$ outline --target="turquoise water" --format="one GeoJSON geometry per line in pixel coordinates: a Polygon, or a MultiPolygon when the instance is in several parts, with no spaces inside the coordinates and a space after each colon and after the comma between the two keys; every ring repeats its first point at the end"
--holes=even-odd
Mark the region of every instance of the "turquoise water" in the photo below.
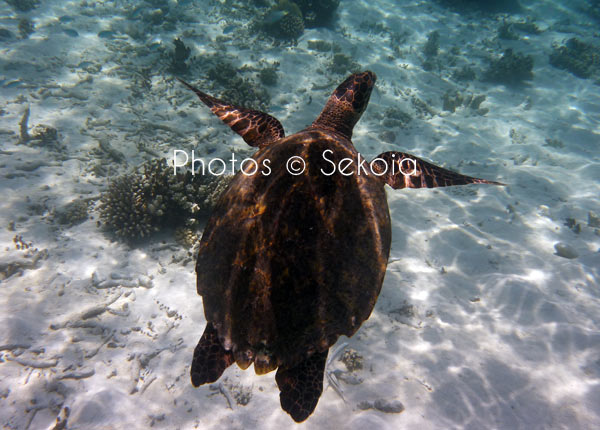
{"type": "Polygon", "coordinates": [[[353,145],[368,161],[387,151],[405,152],[460,173],[507,184],[425,189],[386,189],[392,232],[391,249],[382,289],[374,310],[355,335],[332,344],[325,370],[323,395],[304,428],[551,428],[588,429],[600,427],[600,252],[600,70],[598,30],[600,7],[597,1],[522,0],[518,2],[434,1],[125,1],[39,1],[0,2],[0,236],[3,252],[0,263],[0,420],[6,429],[49,428],[67,419],[67,428],[279,428],[296,424],[281,407],[274,372],[262,376],[232,365],[217,382],[193,388],[189,375],[193,350],[206,325],[201,297],[196,294],[195,262],[200,238],[213,208],[236,170],[257,151],[218,120],[177,78],[230,103],[265,112],[278,119],[288,136],[312,124],[334,89],[351,73],[371,69],[378,77],[369,105],[353,131],[353,145]],[[176,154],[191,161],[215,168],[204,175],[172,175],[170,164],[176,154]]]}

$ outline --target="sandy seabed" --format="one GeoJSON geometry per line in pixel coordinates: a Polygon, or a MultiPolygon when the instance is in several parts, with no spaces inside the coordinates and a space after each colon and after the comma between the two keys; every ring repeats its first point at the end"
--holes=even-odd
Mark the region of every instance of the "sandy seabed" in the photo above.
{"type": "MultiPolygon", "coordinates": [[[[338,45],[363,69],[371,69],[380,77],[366,112],[355,129],[353,142],[368,160],[387,150],[408,152],[469,175],[505,182],[507,187],[473,186],[446,189],[387,191],[393,227],[393,243],[384,285],[374,312],[354,337],[340,339],[328,364],[324,392],[314,414],[297,428],[466,429],[600,429],[600,238],[595,216],[600,213],[600,92],[591,79],[581,79],[547,64],[552,45],[576,37],[592,41],[595,24],[573,4],[568,8],[547,0],[524,1],[524,14],[504,17],[515,22],[534,15],[541,34],[519,34],[519,40],[501,40],[496,36],[501,17],[479,15],[463,16],[430,2],[342,1],[335,29],[308,29],[295,46],[248,42],[245,15],[224,15],[218,2],[169,2],[177,26],[135,41],[123,30],[136,19],[119,12],[131,2],[68,2],[48,0],[31,12],[18,14],[5,3],[0,4],[0,25],[16,35],[20,17],[32,18],[36,30],[27,38],[5,38],[0,46],[0,270],[0,421],[5,429],[47,429],[68,413],[68,429],[166,428],[171,429],[272,429],[295,425],[281,408],[273,373],[261,377],[232,365],[218,383],[194,389],[188,376],[192,353],[205,324],[201,298],[195,294],[194,258],[165,232],[134,248],[115,240],[98,228],[96,201],[110,179],[157,155],[169,157],[175,149],[204,151],[204,157],[249,156],[252,151],[172,78],[167,59],[174,37],[181,36],[199,62],[217,54],[239,67],[279,61],[278,83],[270,89],[270,113],[280,120],[289,135],[312,122],[343,75],[328,72],[332,55],[311,50],[307,42],[321,39],[338,45]],[[534,56],[534,79],[514,87],[475,80],[467,83],[451,79],[452,70],[468,64],[480,72],[507,48],[534,56]],[[90,199],[89,219],[73,226],[59,225],[52,213],[76,198],[90,199]],[[57,141],[20,143],[20,121],[29,105],[28,132],[43,123],[59,131],[57,141]],[[449,90],[486,97],[478,111],[460,105],[453,113],[442,109],[442,96],[449,90]],[[429,72],[422,69],[427,34],[436,29],[441,35],[438,67],[429,72]],[[414,117],[405,127],[384,125],[394,108],[414,117]],[[362,366],[350,372],[343,357],[354,357],[362,366]]],[[[207,84],[205,75],[188,77],[193,83],[207,84]]]]}

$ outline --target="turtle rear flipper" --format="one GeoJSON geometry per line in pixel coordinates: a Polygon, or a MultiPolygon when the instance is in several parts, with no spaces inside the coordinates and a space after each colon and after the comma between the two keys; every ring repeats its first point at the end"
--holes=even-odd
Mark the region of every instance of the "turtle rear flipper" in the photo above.
{"type": "Polygon", "coordinates": [[[195,348],[190,372],[191,376],[192,384],[197,387],[203,384],[215,382],[221,376],[225,369],[231,365],[234,361],[233,353],[224,349],[219,340],[217,332],[213,325],[209,321],[198,344],[195,348]]]}
{"type": "Polygon", "coordinates": [[[379,154],[371,163],[373,173],[378,176],[386,183],[395,189],[412,188],[430,188],[471,184],[484,184],[505,185],[505,184],[488,180],[466,176],[435,165],[425,161],[410,154],[394,151],[379,154]]]}
{"type": "Polygon", "coordinates": [[[315,353],[294,367],[291,368],[279,367],[276,374],[276,381],[280,391],[280,399],[281,407],[297,422],[301,422],[307,419],[315,409],[323,389],[323,375],[328,351],[320,353],[315,353]]]}
{"type": "Polygon", "coordinates": [[[204,104],[210,108],[213,113],[233,130],[243,138],[245,142],[251,146],[264,146],[286,136],[282,125],[276,118],[263,112],[244,108],[239,106],[232,105],[207,94],[194,87],[181,79],[177,78],[184,85],[196,93],[199,98],[204,104]]]}

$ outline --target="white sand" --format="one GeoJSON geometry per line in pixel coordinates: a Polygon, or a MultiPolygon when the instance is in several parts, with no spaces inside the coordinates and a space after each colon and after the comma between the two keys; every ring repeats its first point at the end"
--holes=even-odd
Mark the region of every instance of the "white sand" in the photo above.
{"type": "MultiPolygon", "coordinates": [[[[565,25],[510,42],[496,39],[497,21],[483,17],[468,19],[427,2],[371,2],[342,2],[337,33],[327,29],[307,30],[296,47],[259,48],[266,42],[250,43],[255,59],[233,39],[225,43],[231,63],[255,65],[260,58],[281,63],[277,87],[270,89],[272,111],[290,134],[311,122],[340,78],[326,71],[329,56],[308,50],[307,41],[320,39],[338,43],[363,67],[376,71],[379,79],[369,107],[355,130],[354,144],[368,159],[387,150],[406,151],[467,174],[507,182],[507,187],[473,186],[449,189],[388,191],[393,227],[393,245],[383,289],[373,314],[352,339],[339,339],[364,357],[364,368],[355,375],[357,385],[339,381],[345,400],[328,384],[313,415],[297,428],[414,429],[466,428],[473,429],[600,429],[600,236],[587,223],[588,211],[600,214],[600,87],[547,64],[552,45],[576,35],[585,39],[598,29],[574,6],[569,10],[544,0],[524,2],[543,30],[560,21],[565,25]],[[509,47],[535,57],[534,80],[518,89],[473,80],[466,89],[448,78],[451,68],[426,73],[421,66],[427,33],[440,30],[442,63],[448,60],[451,47],[458,46],[457,65],[470,64],[479,72],[487,67],[487,58],[509,47]],[[484,117],[460,107],[455,113],[442,112],[442,95],[450,88],[486,96],[484,117]],[[392,128],[396,142],[383,141],[381,120],[392,106],[416,116],[407,129],[392,128]],[[391,49],[388,34],[358,29],[363,21],[410,33],[400,57],[391,49]],[[382,399],[404,404],[404,413],[361,410],[357,405],[382,399]],[[439,114],[419,118],[410,104],[412,95],[427,102],[439,114]],[[572,246],[580,256],[569,260],[554,254],[557,241],[572,246]],[[581,225],[580,234],[564,225],[569,217],[581,225]],[[544,146],[548,138],[561,140],[563,148],[544,146]],[[310,89],[328,83],[328,90],[310,89]]],[[[138,140],[164,156],[177,149],[215,148],[210,157],[252,154],[239,137],[222,125],[165,71],[167,61],[148,48],[150,40],[135,41],[117,30],[113,41],[96,37],[100,30],[124,28],[128,21],[117,11],[131,3],[98,1],[94,10],[77,2],[47,1],[29,14],[37,28],[29,39],[5,41],[0,45],[0,224],[1,264],[24,264],[22,272],[0,282],[0,421],[5,429],[51,429],[61,408],[69,407],[68,429],[192,429],[284,428],[297,425],[280,408],[274,373],[261,377],[232,365],[216,385],[193,388],[188,375],[193,350],[205,326],[201,298],[195,294],[194,260],[166,233],[134,249],[111,240],[96,227],[97,211],[84,223],[68,228],[52,222],[50,212],[76,198],[98,196],[107,181],[92,174],[99,139],[106,139],[127,157],[129,169],[152,157],[137,150],[138,140]],[[32,109],[28,125],[47,124],[58,129],[64,150],[18,145],[19,121],[27,104],[32,109]],[[150,67],[152,88],[139,89],[132,76],[150,67]],[[14,235],[33,245],[29,250],[15,250],[14,235]],[[237,405],[235,394],[252,395],[247,405],[237,405]],[[56,17],[70,14],[74,21],[60,23],[56,17]],[[78,38],[64,34],[64,28],[77,29],[78,38]],[[132,97],[133,88],[142,91],[142,97],[132,97]]],[[[244,23],[243,18],[221,20],[216,2],[170,3],[183,19],[171,33],[152,35],[170,52],[173,38],[187,32],[183,39],[200,59],[220,49],[211,41],[229,24],[244,23]]],[[[18,15],[3,2],[0,6],[0,25],[17,34],[18,15]]],[[[326,370],[347,380],[344,366],[336,357],[326,370]]],[[[113,162],[113,177],[127,169],[113,162]]]]}

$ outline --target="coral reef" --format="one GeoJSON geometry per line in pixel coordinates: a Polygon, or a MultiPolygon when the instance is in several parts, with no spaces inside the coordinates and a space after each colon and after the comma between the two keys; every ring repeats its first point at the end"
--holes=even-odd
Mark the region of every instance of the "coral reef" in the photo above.
{"type": "Polygon", "coordinates": [[[200,237],[193,229],[186,227],[178,227],[175,231],[175,238],[176,242],[180,244],[183,247],[189,249],[194,247],[194,245],[198,244],[200,237]]]}
{"type": "Polygon", "coordinates": [[[486,95],[479,95],[475,96],[472,94],[464,95],[458,91],[454,90],[448,90],[443,97],[443,110],[454,113],[458,107],[463,107],[469,109],[479,115],[486,115],[490,110],[486,108],[480,108],[481,103],[486,99],[486,95]]]}
{"type": "Polygon", "coordinates": [[[238,77],[234,77],[229,82],[226,90],[221,93],[221,98],[233,104],[256,110],[267,111],[270,103],[270,97],[266,90],[257,85],[251,80],[238,77]]]}
{"type": "Polygon", "coordinates": [[[51,126],[42,124],[35,125],[31,130],[31,134],[29,131],[29,127],[28,123],[30,114],[30,108],[28,105],[25,109],[19,122],[19,138],[18,143],[33,146],[38,145],[48,147],[52,147],[55,149],[62,149],[57,129],[51,126]]]}
{"type": "Polygon", "coordinates": [[[492,60],[488,69],[483,76],[484,80],[510,85],[514,85],[533,78],[533,56],[514,53],[512,49],[506,49],[502,57],[496,60],[492,60]]]}
{"type": "Polygon", "coordinates": [[[157,194],[154,199],[148,202],[152,197],[151,192],[146,190],[145,182],[140,178],[133,175],[128,175],[117,178],[111,183],[107,192],[102,195],[101,202],[99,207],[101,220],[117,237],[127,239],[138,239],[147,236],[151,233],[159,230],[160,221],[164,216],[163,197],[157,194]]]}
{"type": "Polygon", "coordinates": [[[260,26],[265,33],[282,40],[297,40],[304,32],[304,22],[301,10],[296,3],[286,0],[280,0],[276,5],[269,9],[260,22],[260,26]]]}
{"type": "Polygon", "coordinates": [[[426,57],[434,57],[438,54],[439,48],[439,42],[440,36],[438,31],[433,31],[428,34],[427,42],[424,46],[423,51],[426,57]]]}
{"type": "Polygon", "coordinates": [[[410,100],[411,104],[415,111],[418,117],[422,119],[425,118],[429,118],[437,115],[437,112],[426,102],[415,96],[412,96],[410,100]]]}
{"type": "Polygon", "coordinates": [[[440,36],[438,31],[433,31],[428,34],[428,38],[423,48],[424,53],[426,58],[422,65],[425,70],[430,71],[439,66],[436,58],[438,54],[439,50],[439,42],[440,36]]]}
{"type": "Polygon", "coordinates": [[[61,207],[54,210],[52,217],[57,223],[71,227],[84,221],[88,218],[88,201],[84,199],[77,199],[61,207]]]}
{"type": "Polygon", "coordinates": [[[511,23],[503,22],[503,23],[498,29],[498,36],[500,39],[507,40],[518,40],[519,38],[518,34],[514,31],[514,27],[511,23]]]}
{"type": "Polygon", "coordinates": [[[2,256],[0,256],[0,280],[4,280],[16,274],[22,274],[27,269],[35,269],[42,260],[48,258],[48,251],[45,249],[39,250],[36,248],[31,248],[31,243],[27,248],[17,248],[21,251],[14,251],[4,252],[2,256]]]}
{"type": "MultiPolygon", "coordinates": [[[[219,60],[208,71],[207,76],[210,81],[225,89],[220,93],[219,98],[226,100],[230,103],[248,108],[267,111],[270,103],[270,96],[266,90],[256,82],[246,78],[241,77],[239,71],[230,62],[219,60]]],[[[273,67],[277,68],[278,64],[274,64],[273,67]]]]}
{"type": "Polygon", "coordinates": [[[510,24],[515,30],[520,31],[527,34],[533,35],[537,35],[543,32],[533,21],[528,18],[526,21],[513,22],[510,24]]]}
{"type": "Polygon", "coordinates": [[[332,52],[337,53],[342,51],[342,47],[335,43],[331,43],[323,40],[308,40],[307,45],[308,49],[314,50],[319,52],[326,53],[332,52]]]}
{"type": "Polygon", "coordinates": [[[263,85],[270,86],[276,86],[278,78],[277,71],[279,63],[262,69],[258,72],[258,78],[263,85]]]}
{"type": "Polygon", "coordinates": [[[39,124],[34,126],[31,132],[31,135],[29,140],[31,144],[48,145],[55,145],[59,143],[58,135],[58,131],[53,127],[43,124],[39,124]]]}
{"type": "Polygon", "coordinates": [[[600,216],[599,216],[594,213],[590,211],[589,213],[588,211],[588,226],[594,228],[600,228],[600,216]]]}
{"type": "Polygon", "coordinates": [[[30,113],[30,108],[28,105],[24,110],[19,123],[19,139],[18,143],[23,144],[27,143],[31,138],[28,132],[28,124],[30,113]]]}
{"type": "Polygon", "coordinates": [[[172,56],[172,60],[169,69],[172,73],[179,74],[185,74],[188,72],[189,68],[188,64],[186,64],[186,60],[190,57],[191,49],[184,44],[178,37],[173,42],[175,46],[175,49],[172,56]]]}
{"type": "Polygon", "coordinates": [[[452,79],[459,81],[468,81],[473,80],[477,77],[475,72],[471,67],[467,66],[464,66],[460,68],[455,70],[452,74],[452,79]]]}
{"type": "Polygon", "coordinates": [[[509,12],[517,12],[521,10],[521,6],[518,0],[490,0],[486,1],[476,0],[436,0],[442,5],[466,12],[473,11],[478,11],[490,13],[509,12]]]}
{"type": "Polygon", "coordinates": [[[341,74],[345,74],[355,72],[360,69],[360,65],[353,60],[352,57],[342,53],[335,53],[332,58],[331,62],[328,67],[329,71],[335,73],[341,74]]]}
{"type": "Polygon", "coordinates": [[[33,243],[24,241],[22,236],[18,234],[14,236],[13,241],[16,250],[10,250],[9,248],[3,249],[3,253],[0,257],[0,281],[4,280],[16,274],[22,274],[27,269],[34,269],[38,267],[38,262],[47,258],[49,252],[45,249],[39,250],[33,247],[33,243]]]}
{"type": "Polygon", "coordinates": [[[294,0],[300,9],[304,18],[304,25],[308,28],[321,27],[330,25],[340,2],[339,0],[294,0]]]}
{"type": "Polygon", "coordinates": [[[18,25],[19,33],[21,38],[24,39],[28,38],[34,31],[34,25],[32,21],[30,19],[26,18],[21,18],[18,25]]]}
{"type": "Polygon", "coordinates": [[[503,23],[498,29],[498,38],[506,40],[519,40],[519,35],[515,32],[518,31],[528,34],[533,35],[541,34],[542,30],[532,21],[528,19],[529,20],[524,21],[512,22],[503,21],[503,23]]]}
{"type": "Polygon", "coordinates": [[[462,104],[463,98],[460,92],[456,91],[447,91],[443,97],[443,110],[455,113],[456,108],[462,104]]]}
{"type": "Polygon", "coordinates": [[[542,146],[547,146],[553,148],[562,148],[565,146],[563,142],[561,140],[557,139],[550,138],[546,138],[545,140],[545,144],[542,146]]]}
{"type": "Polygon", "coordinates": [[[590,0],[589,3],[590,3],[588,8],[587,11],[590,16],[600,21],[600,0],[590,0]]]}
{"type": "Polygon", "coordinates": [[[412,119],[411,115],[399,109],[393,107],[389,107],[385,112],[384,116],[383,125],[388,128],[395,127],[406,128],[413,118],[412,119]]]}
{"type": "Polygon", "coordinates": [[[206,215],[212,208],[230,181],[230,177],[206,175],[194,175],[189,171],[175,175],[172,168],[164,158],[145,163],[141,168],[141,172],[118,177],[109,184],[108,190],[101,195],[100,203],[98,207],[102,224],[117,237],[129,241],[139,240],[167,226],[193,228],[199,219],[206,215]]]}
{"type": "Polygon", "coordinates": [[[550,56],[549,62],[552,66],[569,71],[576,76],[582,78],[598,78],[600,74],[600,50],[596,47],[590,44],[585,43],[575,38],[572,38],[567,41],[566,46],[555,46],[553,52],[550,56]]]}
{"type": "Polygon", "coordinates": [[[297,15],[292,14],[288,14],[279,21],[278,29],[280,37],[284,39],[297,40],[304,32],[304,25],[301,17],[297,15]]]}
{"type": "Polygon", "coordinates": [[[39,5],[40,1],[38,0],[6,0],[6,2],[17,10],[19,11],[26,12],[31,10],[35,8],[39,5]]]}
{"type": "Polygon", "coordinates": [[[349,372],[351,372],[362,369],[363,367],[364,358],[355,350],[351,348],[345,349],[342,355],[339,359],[339,361],[343,362],[349,372]]]}
{"type": "Polygon", "coordinates": [[[527,137],[524,133],[520,132],[513,128],[511,128],[509,132],[509,136],[511,140],[511,143],[516,144],[525,144],[527,141],[527,137]]]}
{"type": "Polygon", "coordinates": [[[238,74],[238,70],[230,63],[226,61],[218,60],[215,65],[208,70],[207,76],[209,80],[225,87],[227,87],[230,81],[235,78],[238,74]]]}
{"type": "Polygon", "coordinates": [[[581,224],[577,222],[578,221],[574,218],[569,217],[565,219],[564,225],[571,229],[574,233],[579,234],[581,233],[582,229],[581,224]]]}
{"type": "Polygon", "coordinates": [[[384,24],[380,22],[376,21],[375,22],[366,20],[359,23],[358,29],[365,32],[369,34],[376,34],[382,36],[392,33],[392,30],[384,24]]]}
{"type": "Polygon", "coordinates": [[[12,32],[5,28],[1,28],[0,26],[0,40],[5,41],[9,41],[9,40],[14,38],[14,36],[12,32]]]}

